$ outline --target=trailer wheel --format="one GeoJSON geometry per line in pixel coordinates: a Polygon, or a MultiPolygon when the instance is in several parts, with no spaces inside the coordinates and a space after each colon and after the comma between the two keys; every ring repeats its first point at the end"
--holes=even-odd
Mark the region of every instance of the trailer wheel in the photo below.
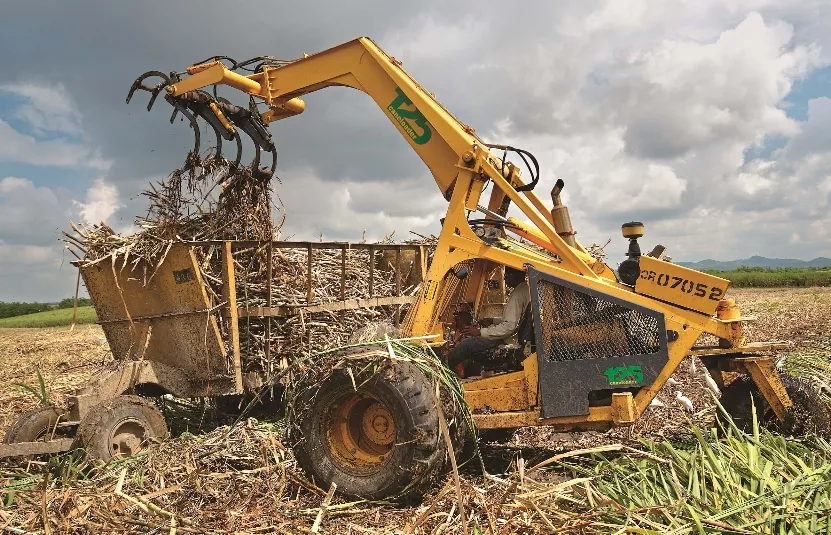
{"type": "Polygon", "coordinates": [[[115,458],[132,456],[137,453],[151,441],[167,438],[169,431],[163,415],[151,400],[131,395],[122,395],[92,408],[82,420],[79,426],[77,437],[79,445],[85,449],[88,457],[105,461],[115,458]]]}
{"type": "MultiPolygon", "coordinates": [[[[817,389],[809,381],[781,373],[780,378],[794,405],[785,421],[780,421],[776,416],[753,381],[749,376],[740,377],[728,385],[723,391],[720,402],[740,430],[750,433],[753,427],[753,405],[755,408],[759,425],[772,431],[791,436],[804,436],[810,434],[831,435],[831,417],[828,406],[817,389]]],[[[717,410],[717,423],[724,428],[729,426],[721,412],[717,410]]]]}
{"type": "Polygon", "coordinates": [[[62,417],[62,413],[52,406],[48,406],[33,410],[22,414],[7,430],[2,443],[8,444],[26,442],[34,442],[50,439],[53,433],[60,435],[59,430],[55,427],[62,417]]]}
{"type": "Polygon", "coordinates": [[[422,494],[428,489],[445,465],[446,449],[440,430],[434,386],[420,370],[408,362],[395,361],[370,378],[357,376],[353,379],[342,370],[337,370],[321,384],[308,386],[295,404],[295,420],[289,430],[289,439],[292,444],[298,464],[324,489],[336,482],[338,492],[350,496],[373,499],[422,494]]]}

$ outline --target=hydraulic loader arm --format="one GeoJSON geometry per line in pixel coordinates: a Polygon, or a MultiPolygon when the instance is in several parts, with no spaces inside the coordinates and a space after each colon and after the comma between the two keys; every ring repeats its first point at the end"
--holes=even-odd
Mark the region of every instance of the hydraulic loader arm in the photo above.
{"type": "Polygon", "coordinates": [[[368,38],[360,38],[328,50],[299,59],[282,66],[264,66],[261,73],[244,76],[231,71],[218,61],[195,65],[188,69],[190,76],[168,87],[166,92],[174,98],[214,84],[228,85],[263,100],[270,108],[262,117],[266,123],[296,115],[305,109],[305,104],[299,97],[332,86],[347,86],[363,91],[373,99],[430,169],[441,192],[447,197],[458,173],[456,165],[462,155],[475,146],[484,147],[471,128],[461,123],[442,106],[400,67],[400,62],[390,57],[368,38]]]}
{"type": "MultiPolygon", "coordinates": [[[[157,94],[164,86],[169,100],[205,98],[202,89],[216,84],[233,87],[265,102],[270,110],[261,115],[264,124],[302,113],[305,108],[301,96],[331,86],[344,86],[358,89],[371,97],[430,169],[442,194],[449,200],[461,173],[468,176],[465,208],[474,211],[488,178],[496,184],[487,208],[497,211],[507,196],[531,220],[537,239],[546,242],[546,247],[560,256],[571,271],[593,278],[598,276],[590,267],[594,260],[579,247],[571,248],[557,233],[552,225],[551,216],[544,204],[531,190],[534,184],[528,185],[523,182],[517,167],[491,154],[486,144],[476,136],[472,128],[460,122],[401,68],[401,62],[389,56],[370,39],[363,37],[313,55],[279,65],[263,65],[261,72],[245,76],[229,70],[219,59],[194,65],[187,69],[188,77],[151,88],[139,86],[157,94]]],[[[229,122],[221,110],[230,110],[238,115],[240,109],[217,101],[212,124],[229,122]]],[[[468,234],[473,234],[466,224],[468,234]]]]}

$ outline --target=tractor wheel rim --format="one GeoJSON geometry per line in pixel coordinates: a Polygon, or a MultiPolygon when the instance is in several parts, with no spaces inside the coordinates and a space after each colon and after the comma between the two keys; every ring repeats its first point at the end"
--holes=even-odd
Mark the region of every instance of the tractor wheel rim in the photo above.
{"type": "Polygon", "coordinates": [[[147,428],[140,420],[130,418],[122,420],[115,426],[110,434],[109,446],[112,457],[128,457],[134,455],[140,451],[145,440],[149,433],[147,428]]]}
{"type": "Polygon", "coordinates": [[[339,399],[330,405],[325,421],[326,429],[326,445],[333,460],[344,471],[360,475],[365,475],[375,472],[388,461],[395,446],[396,428],[394,418],[386,405],[375,397],[362,393],[353,393],[339,399]]]}

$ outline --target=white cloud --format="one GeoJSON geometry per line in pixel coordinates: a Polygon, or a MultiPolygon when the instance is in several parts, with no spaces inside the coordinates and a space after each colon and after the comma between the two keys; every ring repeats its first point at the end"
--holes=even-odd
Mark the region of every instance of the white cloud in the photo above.
{"type": "Polygon", "coordinates": [[[69,190],[38,186],[28,179],[8,176],[0,179],[0,282],[0,301],[15,300],[35,300],[51,301],[71,294],[74,289],[74,269],[67,262],[75,258],[65,251],[60,232],[68,229],[70,220],[94,223],[105,221],[113,225],[113,215],[120,205],[117,188],[102,178],[96,179],[87,191],[84,201],[75,200],[69,190]]]}
{"type": "Polygon", "coordinates": [[[4,121],[0,120],[0,162],[8,162],[47,166],[89,167],[97,169],[105,169],[109,167],[109,163],[83,144],[60,139],[41,141],[17,131],[4,121]]]}
{"type": "Polygon", "coordinates": [[[69,192],[36,186],[31,180],[15,177],[6,177],[0,180],[0,238],[6,242],[21,245],[41,245],[57,242],[56,229],[64,227],[71,214],[72,203],[61,199],[69,192]]]}
{"type": "Polygon", "coordinates": [[[9,162],[45,166],[85,167],[100,170],[107,170],[112,163],[102,157],[99,150],[83,140],[83,131],[81,121],[81,114],[62,85],[47,86],[30,83],[0,84],[0,92],[11,93],[24,98],[26,102],[11,110],[12,115],[28,124],[35,135],[51,134],[50,139],[41,139],[16,130],[9,122],[0,120],[0,162],[9,162]]]}
{"type": "Polygon", "coordinates": [[[86,193],[86,200],[82,202],[80,201],[73,201],[84,221],[89,224],[97,224],[108,220],[123,205],[119,203],[119,196],[117,186],[107,182],[103,177],[96,178],[86,193]]]}
{"type": "Polygon", "coordinates": [[[545,166],[540,188],[547,191],[557,177],[566,180],[565,196],[582,241],[603,243],[612,236],[618,249],[619,224],[632,217],[647,222],[646,243],[662,242],[676,259],[732,258],[754,254],[816,256],[831,251],[819,206],[829,198],[810,186],[828,177],[827,161],[831,159],[831,99],[811,101],[809,123],[798,123],[783,112],[784,100],[796,83],[825,62],[818,46],[796,39],[792,25],[751,12],[743,14],[731,25],[712,32],[722,21],[712,16],[713,6],[673,5],[677,13],[640,9],[638,1],[625,7],[613,2],[591,15],[574,20],[537,45],[536,52],[508,68],[518,104],[494,126],[488,140],[505,140],[534,152],[545,166]],[[767,160],[745,161],[745,153],[772,138],[791,140],[767,160]],[[784,249],[796,220],[807,220],[801,234],[818,240],[810,251],[803,246],[784,249]],[[788,152],[814,155],[798,161],[787,157],[788,152]],[[667,24],[682,18],[684,23],[667,24]]]}
{"type": "Polygon", "coordinates": [[[50,132],[77,135],[82,134],[81,115],[64,86],[60,84],[49,86],[31,83],[0,84],[0,91],[11,93],[25,98],[27,102],[16,110],[15,116],[29,124],[38,133],[50,132]]]}
{"type": "Polygon", "coordinates": [[[439,221],[446,209],[446,203],[438,192],[430,175],[407,181],[387,182],[323,181],[306,168],[281,173],[286,184],[302,184],[304,187],[290,187],[278,188],[276,192],[285,206],[286,220],[281,232],[282,240],[292,236],[296,239],[319,239],[322,233],[324,240],[359,240],[365,231],[367,240],[372,241],[380,239],[394,231],[399,239],[406,239],[413,236],[406,234],[409,230],[429,234],[438,234],[440,227],[439,221]]]}

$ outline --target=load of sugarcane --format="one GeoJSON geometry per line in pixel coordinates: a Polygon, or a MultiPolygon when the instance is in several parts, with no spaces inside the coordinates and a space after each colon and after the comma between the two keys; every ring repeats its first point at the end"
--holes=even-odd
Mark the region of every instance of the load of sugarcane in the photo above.
{"type": "MultiPolygon", "coordinates": [[[[290,306],[309,303],[311,296],[315,304],[368,297],[368,271],[379,266],[382,255],[363,249],[348,249],[343,259],[338,249],[313,249],[312,254],[312,285],[315,295],[309,296],[308,248],[268,248],[265,243],[280,239],[280,230],[285,218],[282,208],[273,203],[271,182],[262,180],[252,169],[211,155],[202,160],[191,153],[185,165],[162,180],[152,184],[142,193],[149,201],[148,212],[134,221],[138,231],[130,235],[121,235],[104,223],[93,225],[71,223],[72,231],[63,233],[67,248],[77,256],[81,265],[110,261],[121,268],[143,269],[145,279],[151,277],[174,243],[237,240],[263,242],[262,246],[240,248],[234,251],[237,302],[240,308],[266,307],[270,288],[272,306],[290,306]],[[269,250],[271,255],[272,275],[269,285],[267,268],[269,250]],[[341,268],[345,285],[341,292],[341,268]]],[[[272,318],[244,318],[240,320],[240,341],[245,370],[270,373],[293,356],[302,356],[346,343],[351,335],[369,323],[378,322],[395,323],[407,309],[404,305],[327,312],[304,313],[272,318]]],[[[419,288],[409,273],[421,269],[411,260],[397,267],[388,263],[385,269],[373,269],[374,295],[390,295],[397,289],[401,295],[413,295],[419,288]]],[[[213,305],[221,304],[222,287],[220,247],[216,245],[198,245],[195,250],[207,291],[213,305]]],[[[430,246],[431,238],[419,242],[430,246]]],[[[389,235],[381,243],[392,243],[389,235]]]]}

